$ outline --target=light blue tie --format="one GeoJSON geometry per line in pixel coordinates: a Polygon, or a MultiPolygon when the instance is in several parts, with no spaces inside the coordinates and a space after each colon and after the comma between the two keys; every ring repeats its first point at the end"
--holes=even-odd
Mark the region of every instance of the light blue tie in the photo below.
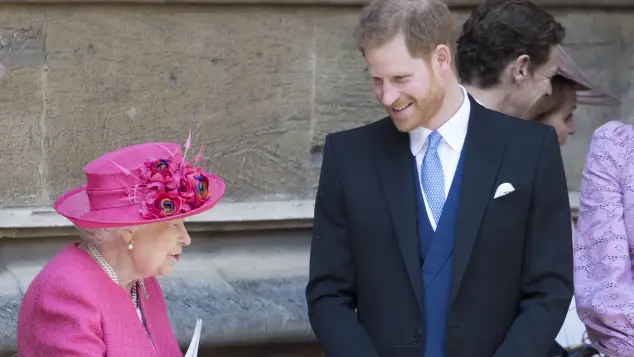
{"type": "Polygon", "coordinates": [[[436,224],[438,224],[445,201],[444,175],[437,149],[442,137],[438,132],[434,131],[428,136],[428,145],[421,167],[421,180],[424,192],[436,224]]]}

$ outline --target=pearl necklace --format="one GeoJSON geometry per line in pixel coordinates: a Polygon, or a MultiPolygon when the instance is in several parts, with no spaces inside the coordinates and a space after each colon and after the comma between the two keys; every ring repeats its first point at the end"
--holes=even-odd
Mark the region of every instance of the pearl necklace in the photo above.
{"type": "MultiPolygon", "coordinates": [[[[146,299],[150,299],[144,285],[143,279],[142,279],[134,283],[131,294],[132,296],[132,301],[147,335],[154,350],[156,352],[155,346],[150,334],[143,315],[139,305],[138,290],[139,285],[144,292],[146,299]]],[[[99,252],[94,245],[89,243],[85,244],[88,250],[91,255],[105,271],[110,278],[118,285],[120,285],[120,282],[114,270],[107,262],[99,252]]]]}
{"type": "MultiPolygon", "coordinates": [[[[89,252],[98,263],[105,271],[111,279],[118,285],[120,285],[120,282],[114,270],[107,262],[99,252],[94,245],[90,244],[85,244],[89,252]]],[[[148,296],[143,283],[143,280],[140,280],[133,285],[131,294],[133,303],[135,308],[139,309],[138,289],[137,284],[141,286],[144,292],[147,299],[148,296]]]]}

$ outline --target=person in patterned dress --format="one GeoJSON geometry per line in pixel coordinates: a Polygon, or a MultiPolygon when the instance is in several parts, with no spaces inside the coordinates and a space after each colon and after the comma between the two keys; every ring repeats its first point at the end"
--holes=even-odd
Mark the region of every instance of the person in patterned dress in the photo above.
{"type": "Polygon", "coordinates": [[[628,122],[610,121],[601,126],[594,132],[582,176],[579,214],[574,249],[574,264],[575,294],[579,317],[586,326],[588,336],[594,347],[606,356],[615,357],[628,357],[634,355],[634,273],[632,263],[632,250],[634,246],[634,185],[632,184],[634,176],[634,128],[628,122]]]}

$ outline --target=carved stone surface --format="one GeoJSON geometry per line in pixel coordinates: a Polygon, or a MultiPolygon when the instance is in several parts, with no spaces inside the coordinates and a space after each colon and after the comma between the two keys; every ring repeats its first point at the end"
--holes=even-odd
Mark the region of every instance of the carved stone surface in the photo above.
{"type": "Polygon", "coordinates": [[[261,279],[218,282],[220,281],[194,281],[193,277],[178,279],[162,279],[161,284],[174,330],[179,341],[190,341],[197,317],[204,318],[202,339],[206,344],[221,345],[249,344],[267,342],[305,341],[313,339],[312,332],[307,322],[306,305],[304,292],[308,276],[303,276],[279,278],[275,277],[261,279]]]}
{"type": "Polygon", "coordinates": [[[45,71],[43,65],[45,56],[43,26],[43,14],[26,11],[12,11],[9,17],[2,10],[0,17],[0,61],[5,67],[5,73],[0,82],[0,88],[4,94],[0,98],[0,164],[7,168],[0,176],[0,202],[0,206],[9,201],[24,204],[35,204],[41,195],[42,185],[46,183],[45,173],[39,171],[45,149],[42,129],[45,127],[46,114],[43,102],[43,91],[45,71]]]}
{"type": "Polygon", "coordinates": [[[386,116],[386,114],[372,93],[372,85],[369,74],[365,70],[365,62],[352,37],[352,31],[359,15],[357,11],[341,11],[321,18],[315,29],[315,37],[317,60],[315,71],[314,119],[316,122],[311,144],[319,149],[323,142],[325,135],[330,132],[364,125],[386,116]]]}
{"type": "Polygon", "coordinates": [[[48,132],[51,138],[48,155],[60,159],[59,165],[49,166],[50,193],[56,195],[70,186],[82,183],[82,163],[105,151],[127,144],[148,140],[168,140],[184,143],[189,129],[193,130],[194,155],[200,145],[205,144],[203,165],[227,178],[228,195],[235,199],[245,199],[278,193],[298,197],[306,193],[302,185],[307,167],[307,152],[300,149],[310,128],[311,87],[311,27],[307,15],[290,10],[199,8],[176,13],[172,10],[144,7],[124,9],[106,8],[101,11],[55,8],[49,11],[46,22],[49,77],[46,95],[50,100],[48,132]]]}

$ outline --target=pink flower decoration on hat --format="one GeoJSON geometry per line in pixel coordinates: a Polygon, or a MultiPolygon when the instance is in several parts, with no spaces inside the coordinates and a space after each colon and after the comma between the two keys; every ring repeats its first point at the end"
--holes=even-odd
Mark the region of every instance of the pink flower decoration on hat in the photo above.
{"type": "Polygon", "coordinates": [[[174,160],[161,158],[162,159],[158,159],[146,162],[144,167],[142,167],[142,174],[145,179],[149,181],[155,182],[159,182],[165,184],[170,183],[172,180],[175,172],[177,171],[178,167],[174,160]]]}
{"type": "MultiPolygon", "coordinates": [[[[177,159],[167,150],[165,157],[152,158],[145,161],[144,165],[140,169],[142,174],[136,180],[140,182],[129,195],[131,200],[140,203],[139,212],[144,219],[159,219],[186,213],[203,205],[212,197],[209,191],[210,177],[203,169],[186,162],[185,158],[191,145],[191,131],[185,146],[185,151],[182,159],[177,159]]],[[[200,160],[202,153],[202,148],[194,160],[194,164],[200,160]]]]}
{"type": "Polygon", "coordinates": [[[181,180],[181,186],[183,189],[183,196],[187,198],[186,202],[191,203],[196,206],[205,203],[210,196],[208,189],[209,187],[209,178],[198,168],[191,167],[186,169],[185,168],[185,173],[181,180]]]}
{"type": "Polygon", "coordinates": [[[162,192],[157,194],[149,196],[141,205],[140,211],[144,219],[163,218],[172,216],[181,213],[183,203],[181,198],[177,194],[173,194],[162,192]]]}

